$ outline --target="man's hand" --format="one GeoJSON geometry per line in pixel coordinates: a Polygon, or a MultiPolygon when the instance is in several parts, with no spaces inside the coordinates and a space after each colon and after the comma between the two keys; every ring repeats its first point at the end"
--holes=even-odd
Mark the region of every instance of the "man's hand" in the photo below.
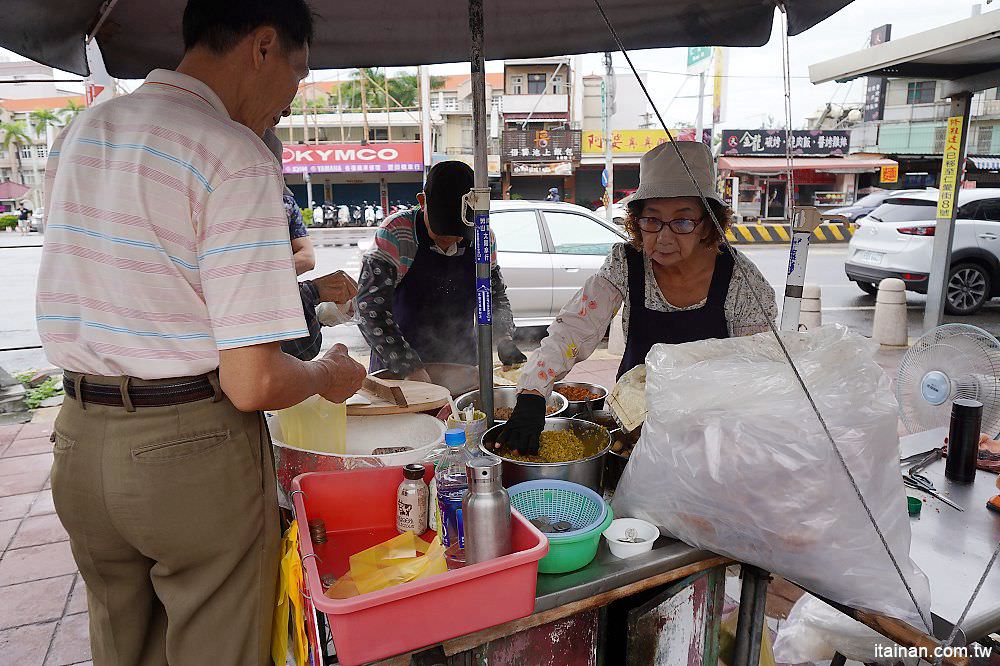
{"type": "Polygon", "coordinates": [[[511,338],[504,338],[499,341],[497,347],[498,356],[501,362],[505,366],[511,366],[523,363],[527,361],[527,357],[521,352],[511,338]]]}
{"type": "Polygon", "coordinates": [[[341,344],[336,344],[317,362],[323,364],[326,369],[329,378],[326,389],[319,391],[319,395],[333,403],[341,403],[359,391],[368,371],[364,367],[349,356],[347,347],[341,344]]]}
{"type": "Polygon", "coordinates": [[[429,375],[425,369],[421,367],[411,373],[405,378],[406,380],[429,383],[433,383],[429,375]]]}
{"type": "Polygon", "coordinates": [[[343,271],[337,271],[311,281],[319,292],[319,302],[332,302],[342,305],[353,299],[358,294],[358,283],[343,271]]]}

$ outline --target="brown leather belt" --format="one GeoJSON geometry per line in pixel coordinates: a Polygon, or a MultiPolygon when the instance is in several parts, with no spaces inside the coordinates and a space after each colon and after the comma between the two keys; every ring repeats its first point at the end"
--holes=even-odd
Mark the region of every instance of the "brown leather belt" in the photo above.
{"type": "MultiPolygon", "coordinates": [[[[207,376],[175,383],[136,386],[128,384],[127,391],[132,407],[151,407],[176,405],[214,398],[218,394],[207,376]]],[[[88,382],[82,379],[80,383],[83,404],[92,404],[125,407],[121,387],[117,385],[88,382]]],[[[70,398],[77,399],[76,382],[67,377],[63,387],[70,398]]]]}

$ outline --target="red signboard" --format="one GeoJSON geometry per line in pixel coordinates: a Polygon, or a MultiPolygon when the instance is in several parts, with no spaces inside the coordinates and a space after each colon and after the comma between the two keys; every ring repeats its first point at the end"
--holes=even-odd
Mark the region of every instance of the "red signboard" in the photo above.
{"type": "Polygon", "coordinates": [[[373,172],[419,172],[423,170],[423,152],[421,142],[410,143],[374,143],[365,145],[357,144],[324,143],[314,144],[285,144],[282,156],[283,168],[284,173],[350,173],[373,172]]]}

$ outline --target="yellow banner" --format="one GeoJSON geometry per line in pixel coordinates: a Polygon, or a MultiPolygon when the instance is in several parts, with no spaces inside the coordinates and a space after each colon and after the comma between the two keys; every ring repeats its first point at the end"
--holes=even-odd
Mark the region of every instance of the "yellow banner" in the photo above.
{"type": "MultiPolygon", "coordinates": [[[[612,133],[612,155],[641,154],[655,147],[668,141],[667,134],[664,130],[617,130],[612,133]]],[[[582,132],[582,153],[587,154],[605,154],[604,133],[594,130],[582,132]]],[[[681,129],[672,129],[671,133],[675,140],[694,141],[695,128],[683,128],[681,129]]]]}
{"type": "Polygon", "coordinates": [[[894,183],[898,182],[898,164],[893,166],[885,166],[881,167],[880,183],[894,183]]]}
{"type": "Polygon", "coordinates": [[[963,127],[963,120],[961,116],[948,117],[948,120],[943,154],[942,169],[939,188],[939,201],[937,209],[937,217],[940,219],[952,217],[954,208],[956,186],[959,176],[961,152],[961,142],[963,127]]]}

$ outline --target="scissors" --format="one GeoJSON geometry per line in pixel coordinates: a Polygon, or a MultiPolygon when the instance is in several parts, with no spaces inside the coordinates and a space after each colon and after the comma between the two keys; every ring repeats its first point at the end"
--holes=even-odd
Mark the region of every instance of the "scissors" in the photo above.
{"type": "Polygon", "coordinates": [[[917,474],[916,476],[904,475],[902,477],[905,486],[924,492],[959,511],[964,511],[964,509],[949,499],[940,494],[929,480],[923,475],[917,474]]]}

